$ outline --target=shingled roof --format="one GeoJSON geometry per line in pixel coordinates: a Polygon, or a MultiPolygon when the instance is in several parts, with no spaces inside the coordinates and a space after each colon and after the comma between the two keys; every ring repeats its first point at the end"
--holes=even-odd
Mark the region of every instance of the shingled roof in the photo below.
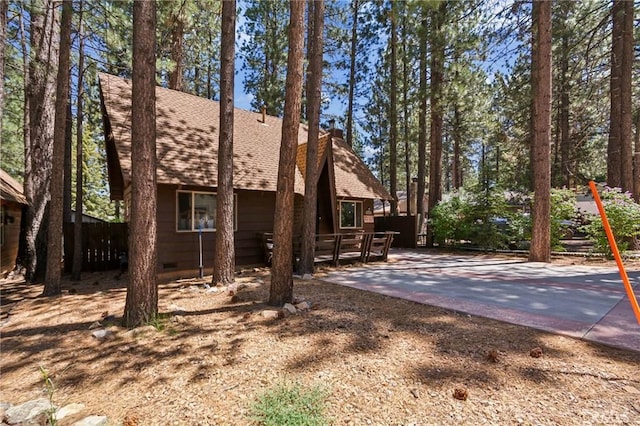
{"type": "MultiPolygon", "coordinates": [[[[178,91],[156,87],[156,118],[157,181],[161,184],[189,185],[211,187],[217,186],[217,158],[219,130],[219,103],[178,91]]],[[[236,108],[234,115],[234,187],[238,189],[276,191],[281,137],[282,119],[266,115],[264,121],[262,114],[236,108]]],[[[110,165],[110,180],[113,188],[114,181],[130,182],[131,167],[131,81],[101,72],[99,77],[104,109],[106,114],[107,152],[110,165]],[[120,176],[114,175],[113,169],[120,169],[120,176]]],[[[336,174],[340,170],[340,178],[336,175],[336,187],[341,188],[339,195],[367,198],[387,198],[388,194],[358,157],[345,144],[334,140],[333,145],[337,149],[336,162],[336,174]]],[[[304,194],[304,178],[297,166],[294,189],[297,194],[304,194]]],[[[299,146],[307,142],[307,127],[301,124],[298,139],[299,146]]]]}
{"type": "Polygon", "coordinates": [[[26,198],[23,193],[23,186],[13,178],[6,172],[0,168],[0,199],[7,201],[15,202],[22,204],[28,204],[26,198]]]}

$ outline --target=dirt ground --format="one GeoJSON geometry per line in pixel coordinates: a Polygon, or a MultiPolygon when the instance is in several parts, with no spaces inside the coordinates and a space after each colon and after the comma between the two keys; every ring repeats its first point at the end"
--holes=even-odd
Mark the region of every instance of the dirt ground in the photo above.
{"type": "Polygon", "coordinates": [[[38,298],[43,286],[2,282],[2,304],[12,310],[1,326],[0,401],[18,403],[44,396],[40,365],[48,371],[56,388],[53,398],[57,404],[82,403],[87,407],[83,414],[108,415],[110,424],[141,425],[249,425],[248,410],[256,395],[277,384],[321,385],[327,392],[327,413],[332,425],[483,425],[513,424],[550,425],[640,425],[640,353],[620,350],[522,327],[330,284],[319,279],[295,282],[294,295],[313,304],[311,310],[277,319],[264,318],[269,285],[268,269],[245,271],[238,279],[241,288],[234,298],[223,292],[208,292],[204,285],[208,280],[179,280],[160,285],[159,308],[165,318],[158,329],[147,327],[137,336],[118,326],[125,302],[126,276],[116,281],[115,273],[85,274],[82,283],[63,282],[63,295],[55,298],[38,298]],[[98,320],[112,333],[105,341],[94,337],[89,327],[98,320]],[[533,348],[541,348],[542,356],[535,358],[530,355],[533,348]],[[466,401],[454,398],[455,392],[468,395],[466,401]]]}

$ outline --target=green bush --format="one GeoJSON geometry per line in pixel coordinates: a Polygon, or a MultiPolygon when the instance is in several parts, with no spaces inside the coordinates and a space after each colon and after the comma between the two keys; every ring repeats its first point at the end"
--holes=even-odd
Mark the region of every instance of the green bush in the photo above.
{"type": "Polygon", "coordinates": [[[430,224],[433,230],[434,240],[439,246],[454,245],[461,240],[468,240],[471,232],[471,225],[469,220],[471,207],[468,194],[463,190],[453,192],[447,199],[439,202],[432,210],[430,224]]]}
{"type": "Polygon", "coordinates": [[[251,419],[261,425],[268,426],[315,426],[326,425],[330,423],[324,413],[324,402],[326,398],[326,392],[317,386],[308,388],[304,388],[297,385],[278,385],[262,394],[250,409],[251,419]]]}
{"type": "Polygon", "coordinates": [[[568,223],[575,223],[577,214],[576,197],[573,191],[566,189],[551,189],[550,225],[551,245],[553,250],[559,251],[564,249],[560,243],[561,237],[570,235],[572,231],[571,227],[568,223]]]}
{"type": "MultiPolygon", "coordinates": [[[[600,196],[606,214],[619,250],[623,252],[628,249],[630,240],[640,236],[640,205],[635,202],[629,192],[623,192],[618,188],[611,188],[605,187],[600,196]]],[[[611,256],[612,252],[601,221],[600,217],[596,216],[592,216],[590,222],[583,228],[587,235],[594,245],[594,251],[607,254],[611,256]]]]}
{"type": "Polygon", "coordinates": [[[484,190],[473,192],[468,192],[461,190],[453,193],[435,207],[431,215],[431,224],[434,235],[434,240],[440,245],[455,245],[465,241],[477,246],[489,249],[499,249],[506,248],[512,243],[520,240],[526,229],[525,223],[527,219],[520,214],[514,213],[512,207],[508,204],[503,192],[496,190],[484,190]]]}

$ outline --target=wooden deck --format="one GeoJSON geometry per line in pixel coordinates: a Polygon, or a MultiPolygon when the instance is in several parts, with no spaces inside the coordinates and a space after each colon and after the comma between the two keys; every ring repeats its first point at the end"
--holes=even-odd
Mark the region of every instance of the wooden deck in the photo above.
{"type": "MultiPolygon", "coordinates": [[[[315,263],[330,262],[337,267],[341,261],[358,261],[364,263],[375,260],[386,261],[395,233],[388,230],[388,232],[362,232],[331,234],[316,234],[315,263]]],[[[266,264],[270,264],[273,250],[273,233],[260,233],[259,236],[262,241],[266,264]]],[[[294,261],[299,260],[301,248],[300,238],[294,237],[294,261]]]]}

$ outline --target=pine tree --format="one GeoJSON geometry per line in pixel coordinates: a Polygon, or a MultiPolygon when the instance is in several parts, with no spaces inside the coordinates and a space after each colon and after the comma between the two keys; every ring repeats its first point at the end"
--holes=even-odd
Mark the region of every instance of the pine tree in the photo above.
{"type": "Polygon", "coordinates": [[[309,0],[308,5],[308,12],[311,17],[312,29],[309,40],[310,62],[308,66],[307,78],[309,123],[306,157],[305,194],[304,200],[302,246],[299,268],[299,275],[310,274],[314,272],[316,215],[317,211],[317,193],[318,171],[317,166],[319,129],[321,98],[323,44],[324,0],[309,0]]]}
{"type": "MultiPolygon", "coordinates": [[[[22,30],[23,58],[27,62],[25,84],[24,128],[25,154],[24,191],[28,204],[21,228],[23,247],[21,251],[26,271],[26,278],[30,283],[43,277],[46,267],[48,210],[50,198],[49,189],[51,174],[53,147],[53,126],[55,111],[55,76],[58,66],[58,48],[59,42],[57,21],[54,2],[47,0],[34,1],[30,11],[29,55],[23,26],[22,30]]],[[[26,17],[22,12],[21,25],[26,17]]]]}
{"type": "Polygon", "coordinates": [[[43,296],[51,296],[61,294],[61,287],[60,283],[61,275],[63,223],[64,175],[65,152],[68,106],[68,96],[70,79],[71,23],[73,11],[73,6],[71,0],[62,1],[62,17],[60,23],[59,58],[58,65],[55,109],[54,140],[52,162],[52,173],[50,183],[50,191],[51,195],[48,229],[48,246],[45,281],[43,296]]]}
{"type": "Polygon", "coordinates": [[[221,69],[220,129],[218,155],[218,168],[216,206],[216,228],[215,251],[213,278],[213,285],[229,285],[234,281],[235,261],[234,228],[233,160],[234,92],[235,25],[236,21],[236,0],[223,1],[222,10],[221,69]]]}
{"type": "Polygon", "coordinates": [[[292,257],[294,183],[295,173],[295,166],[301,106],[301,98],[303,62],[304,24],[304,8],[305,2],[301,0],[290,1],[289,45],[288,54],[284,116],[283,120],[275,210],[279,213],[274,218],[274,242],[269,305],[279,306],[291,302],[293,297],[292,257]]]}
{"type": "Polygon", "coordinates": [[[531,145],[532,166],[535,197],[532,212],[532,237],[529,260],[540,262],[549,262],[551,249],[550,244],[550,173],[551,109],[552,96],[551,91],[552,84],[551,57],[551,2],[545,1],[534,1],[532,13],[533,18],[532,33],[532,86],[533,100],[532,123],[533,135],[531,145]]]}
{"type": "Polygon", "coordinates": [[[245,89],[252,97],[251,105],[256,110],[266,107],[267,114],[275,116],[282,116],[285,92],[285,74],[287,70],[287,43],[286,24],[288,16],[287,3],[283,0],[255,0],[249,4],[245,12],[245,23],[242,30],[249,36],[240,47],[240,51],[244,58],[243,67],[246,76],[243,81],[245,89]]]}
{"type": "Polygon", "coordinates": [[[131,328],[147,323],[156,318],[158,307],[158,292],[156,280],[157,267],[156,166],[156,140],[155,65],[155,39],[156,13],[154,1],[135,1],[133,13],[133,69],[131,117],[133,142],[131,155],[132,171],[131,214],[130,219],[129,262],[130,280],[128,286],[123,321],[124,326],[131,328]]]}

